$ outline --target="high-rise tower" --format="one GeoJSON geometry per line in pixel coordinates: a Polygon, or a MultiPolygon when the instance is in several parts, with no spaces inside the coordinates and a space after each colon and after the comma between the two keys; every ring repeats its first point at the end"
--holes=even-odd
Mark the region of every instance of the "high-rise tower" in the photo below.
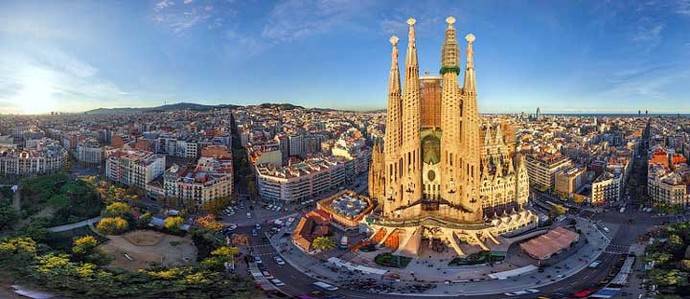
{"type": "Polygon", "coordinates": [[[402,143],[401,152],[403,164],[402,175],[403,190],[402,201],[399,205],[412,208],[407,210],[400,210],[407,216],[412,216],[418,209],[414,204],[421,200],[421,169],[420,152],[421,148],[420,137],[420,93],[419,70],[416,42],[415,26],[416,20],[410,17],[407,22],[409,26],[408,33],[408,43],[405,64],[405,79],[402,106],[402,143]]]}
{"type": "Polygon", "coordinates": [[[464,84],[462,90],[462,138],[461,136],[463,153],[461,160],[464,178],[462,181],[466,187],[462,195],[461,204],[474,213],[472,215],[480,218],[474,218],[474,222],[481,220],[481,202],[479,202],[480,160],[480,153],[481,149],[479,129],[480,129],[480,119],[477,104],[476,79],[474,67],[474,59],[473,44],[475,40],[475,36],[470,33],[465,38],[467,42],[466,59],[466,66],[464,80],[464,84]]]}
{"type": "MultiPolygon", "coordinates": [[[[459,73],[459,68],[458,64],[459,56],[455,30],[454,26],[455,20],[452,16],[446,19],[448,26],[445,33],[445,39],[442,48],[441,59],[442,93],[441,100],[442,104],[441,115],[441,127],[442,131],[441,148],[441,182],[440,189],[441,197],[451,203],[459,204],[461,209],[466,209],[459,200],[465,190],[463,184],[459,183],[462,177],[462,165],[460,164],[462,160],[462,140],[461,136],[462,108],[461,95],[458,86],[457,78],[459,73]]],[[[458,212],[455,212],[453,216],[457,216],[458,212]]]]}
{"type": "Polygon", "coordinates": [[[390,41],[392,46],[391,61],[391,66],[389,74],[388,91],[388,104],[387,111],[386,128],[384,140],[385,180],[384,178],[385,186],[379,189],[385,190],[383,195],[387,203],[384,207],[389,214],[399,203],[402,199],[402,189],[399,183],[403,172],[402,166],[403,166],[400,156],[400,152],[402,144],[402,119],[403,121],[400,75],[398,64],[398,50],[397,46],[399,39],[395,36],[391,36],[390,41]]]}

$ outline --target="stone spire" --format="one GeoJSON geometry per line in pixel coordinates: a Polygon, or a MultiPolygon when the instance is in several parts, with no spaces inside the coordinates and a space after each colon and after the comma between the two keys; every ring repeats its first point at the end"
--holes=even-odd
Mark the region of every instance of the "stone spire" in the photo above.
{"type": "Polygon", "coordinates": [[[420,199],[422,195],[421,174],[421,155],[420,151],[421,147],[420,126],[420,90],[419,69],[416,45],[415,27],[416,19],[410,18],[407,22],[409,26],[408,37],[409,38],[406,56],[406,66],[404,90],[403,94],[402,131],[402,137],[403,143],[401,152],[403,164],[403,174],[402,178],[403,182],[403,205],[408,205],[420,199]]]}
{"type": "MultiPolygon", "coordinates": [[[[472,45],[476,37],[472,34],[468,34],[465,38],[468,43],[466,56],[467,60],[464,85],[462,91],[462,130],[461,134],[463,158],[462,166],[463,170],[462,184],[466,185],[466,192],[463,193],[462,204],[470,206],[470,210],[475,211],[475,216],[481,216],[480,185],[480,160],[479,153],[481,148],[479,131],[480,120],[477,106],[473,54],[473,50],[472,45]]],[[[475,221],[483,219],[481,218],[475,218],[475,221]]]]}
{"type": "MultiPolygon", "coordinates": [[[[454,29],[455,18],[449,16],[446,20],[448,26],[445,33],[445,39],[442,48],[442,66],[440,72],[442,76],[441,117],[441,127],[443,134],[441,141],[441,164],[440,166],[442,174],[441,181],[441,197],[455,205],[461,205],[460,198],[463,198],[460,194],[464,192],[465,185],[461,182],[462,170],[461,162],[463,158],[463,154],[461,146],[461,125],[462,117],[461,107],[462,103],[457,81],[458,71],[458,52],[455,28],[454,29]]],[[[457,213],[456,217],[463,217],[457,213]]]]}
{"type": "Polygon", "coordinates": [[[495,138],[495,143],[501,145],[503,145],[504,144],[503,139],[504,141],[503,133],[501,128],[501,124],[500,123],[496,125],[495,138]]]}
{"type": "Polygon", "coordinates": [[[458,67],[459,55],[458,46],[456,36],[456,31],[454,27],[455,22],[456,22],[455,18],[451,16],[446,19],[448,26],[446,30],[444,43],[442,47],[441,60],[441,67],[440,72],[442,75],[448,72],[454,72],[457,76],[459,73],[459,65],[458,67]]]}
{"type": "Polygon", "coordinates": [[[473,34],[469,33],[465,38],[467,42],[467,52],[466,54],[467,58],[465,75],[464,80],[464,85],[463,90],[464,88],[465,93],[476,93],[476,81],[474,68],[473,49],[473,43],[476,38],[473,34]]]}
{"type": "Polygon", "coordinates": [[[399,191],[394,186],[399,186],[400,170],[397,164],[399,159],[402,142],[402,101],[401,94],[400,73],[398,65],[398,50],[397,45],[399,40],[397,36],[391,36],[390,41],[392,46],[391,61],[391,66],[389,74],[387,112],[386,128],[384,142],[384,151],[386,186],[386,190],[383,191],[385,197],[390,200],[399,200],[401,195],[399,191]]]}

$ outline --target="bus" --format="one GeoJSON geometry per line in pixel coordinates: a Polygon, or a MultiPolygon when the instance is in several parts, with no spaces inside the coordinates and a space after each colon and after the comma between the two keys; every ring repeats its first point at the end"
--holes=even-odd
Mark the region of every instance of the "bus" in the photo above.
{"type": "Polygon", "coordinates": [[[318,281],[317,281],[312,284],[313,285],[321,289],[328,291],[335,291],[339,289],[339,288],[330,284],[324,282],[318,281]]]}

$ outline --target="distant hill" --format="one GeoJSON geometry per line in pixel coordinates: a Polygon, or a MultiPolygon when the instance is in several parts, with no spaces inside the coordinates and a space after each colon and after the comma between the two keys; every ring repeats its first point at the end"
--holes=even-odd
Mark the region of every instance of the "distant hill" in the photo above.
{"type": "Polygon", "coordinates": [[[276,108],[282,110],[304,109],[306,109],[304,107],[287,103],[263,103],[259,105],[259,107],[264,108],[276,108]]]}
{"type": "MultiPolygon", "coordinates": [[[[171,104],[154,107],[148,107],[134,108],[130,107],[116,108],[100,108],[83,112],[85,114],[90,114],[94,115],[103,114],[130,114],[139,113],[162,112],[166,112],[186,110],[201,111],[205,111],[222,108],[237,108],[242,106],[230,104],[206,105],[207,104],[188,103],[182,102],[180,103],[171,104]]],[[[305,108],[305,107],[288,103],[264,103],[256,105],[263,108],[272,108],[282,110],[305,109],[316,111],[329,112],[335,111],[356,112],[373,112],[386,111],[385,109],[381,109],[372,111],[355,111],[327,108],[305,108]]]]}
{"type": "Polygon", "coordinates": [[[209,105],[193,103],[178,103],[153,107],[131,108],[132,107],[118,108],[100,108],[84,112],[84,114],[128,114],[135,113],[158,112],[165,112],[186,110],[205,111],[221,108],[235,108],[240,106],[229,104],[209,105]]]}

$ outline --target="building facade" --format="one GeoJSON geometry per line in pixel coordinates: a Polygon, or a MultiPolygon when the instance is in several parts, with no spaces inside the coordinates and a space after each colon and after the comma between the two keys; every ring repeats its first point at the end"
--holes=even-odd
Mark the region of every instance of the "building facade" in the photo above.
{"type": "Polygon", "coordinates": [[[481,158],[481,180],[480,195],[483,211],[486,218],[524,209],[529,197],[529,177],[523,156],[516,154],[515,147],[515,141],[504,135],[502,123],[488,124],[483,127],[483,146],[481,158]]]}
{"type": "Polygon", "coordinates": [[[527,155],[526,159],[528,172],[531,186],[545,191],[553,188],[555,184],[555,179],[556,173],[565,168],[572,166],[572,162],[565,156],[554,154],[538,154],[536,155],[527,155]]]}
{"type": "Polygon", "coordinates": [[[338,157],[326,157],[324,158],[314,158],[308,159],[302,162],[283,167],[277,167],[272,164],[257,164],[255,167],[257,182],[258,192],[262,199],[267,201],[282,202],[299,202],[327,192],[343,186],[354,178],[354,168],[353,161],[338,157]]]}
{"type": "Polygon", "coordinates": [[[569,167],[561,170],[555,174],[555,191],[560,194],[567,196],[571,196],[578,191],[579,188],[584,184],[585,178],[585,168],[581,167],[569,167]]]}
{"type": "Polygon", "coordinates": [[[623,189],[622,186],[622,181],[623,177],[621,173],[612,173],[608,171],[604,172],[592,182],[591,204],[599,205],[617,201],[620,200],[621,193],[623,189]]]}
{"type": "Polygon", "coordinates": [[[44,138],[33,143],[33,146],[22,149],[18,149],[14,147],[0,147],[0,175],[28,176],[52,173],[60,171],[63,167],[68,158],[68,152],[57,141],[50,139],[44,138]]]}
{"type": "MultiPolygon", "coordinates": [[[[488,249],[487,242],[499,243],[496,238],[500,229],[504,232],[531,226],[536,217],[525,210],[516,212],[515,216],[493,223],[484,217],[483,201],[511,202],[519,197],[514,193],[505,197],[488,188],[484,189],[486,198],[482,198],[482,166],[490,167],[488,163],[482,164],[482,141],[480,137],[480,119],[478,110],[473,54],[474,35],[469,34],[465,37],[467,44],[463,87],[459,87],[460,57],[453,17],[449,17],[442,52],[440,77],[427,76],[420,78],[416,44],[415,19],[409,19],[408,42],[405,60],[405,81],[401,87],[397,44],[399,39],[394,36],[390,39],[392,46],[392,61],[389,76],[386,127],[383,150],[373,154],[371,177],[370,195],[380,204],[376,213],[372,214],[368,222],[372,232],[371,241],[392,248],[396,253],[415,256],[425,248],[441,243],[462,255],[461,243],[465,242],[488,249]]],[[[498,152],[485,159],[506,159],[499,161],[502,167],[509,160],[506,153],[498,152]]],[[[517,182],[513,185],[501,183],[500,190],[510,189],[517,193],[517,182]]],[[[500,171],[501,180],[511,175],[506,165],[506,172],[500,171]]],[[[488,185],[490,180],[488,172],[484,178],[488,185]]],[[[525,172],[522,179],[527,180],[525,172]]]]}
{"type": "Polygon", "coordinates": [[[165,169],[165,156],[149,152],[130,150],[128,151],[120,150],[112,153],[106,161],[106,176],[109,180],[121,183],[125,185],[134,187],[146,190],[146,185],[164,173],[165,169]]]}
{"type": "Polygon", "coordinates": [[[89,139],[80,143],[76,146],[75,155],[78,161],[83,163],[94,164],[99,164],[103,161],[104,157],[103,147],[94,139],[89,139]]]}

